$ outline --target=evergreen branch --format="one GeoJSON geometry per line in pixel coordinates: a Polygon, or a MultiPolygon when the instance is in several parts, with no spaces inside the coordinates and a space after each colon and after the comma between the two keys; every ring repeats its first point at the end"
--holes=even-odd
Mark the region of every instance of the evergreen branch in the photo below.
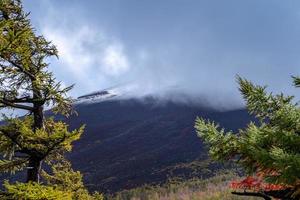
{"type": "Polygon", "coordinates": [[[22,170],[26,165],[28,161],[28,158],[23,159],[7,160],[0,160],[0,171],[5,172],[13,172],[22,170]]]}
{"type": "Polygon", "coordinates": [[[60,147],[58,146],[66,140],[66,134],[63,134],[63,137],[61,139],[54,143],[50,146],[49,145],[46,153],[46,155],[49,155],[55,148],[60,147]]]}
{"type": "Polygon", "coordinates": [[[17,140],[17,136],[15,135],[13,135],[8,132],[2,128],[1,130],[0,128],[0,131],[4,136],[8,138],[21,149],[23,148],[23,147],[19,141],[17,140]]]}
{"type": "Polygon", "coordinates": [[[12,102],[5,99],[0,99],[0,103],[1,103],[6,106],[1,106],[0,107],[4,107],[7,106],[7,107],[11,107],[15,108],[20,109],[31,111],[33,111],[33,107],[28,106],[20,104],[17,104],[12,102]]]}
{"type": "Polygon", "coordinates": [[[34,99],[29,96],[19,98],[15,97],[17,98],[9,98],[5,97],[5,93],[2,91],[0,91],[0,95],[2,93],[4,93],[4,97],[2,97],[3,101],[13,103],[34,103],[35,101],[34,99]]]}
{"type": "Polygon", "coordinates": [[[294,76],[292,76],[294,85],[296,87],[300,87],[300,77],[294,76]]]}
{"type": "Polygon", "coordinates": [[[12,195],[7,192],[0,191],[0,198],[1,198],[9,200],[13,200],[13,197],[11,197],[12,195]]]}
{"type": "Polygon", "coordinates": [[[2,131],[0,128],[0,132],[5,136],[10,139],[13,143],[17,145],[19,148],[20,149],[16,150],[16,152],[23,153],[29,155],[36,155],[40,157],[44,157],[41,152],[37,151],[36,149],[32,149],[25,147],[19,142],[17,138],[20,135],[16,134],[12,134],[8,132],[7,131],[2,129],[2,131]]]}
{"type": "Polygon", "coordinates": [[[35,80],[35,76],[26,70],[20,65],[13,61],[9,59],[7,59],[2,55],[0,53],[0,57],[11,64],[12,65],[28,76],[30,79],[35,80]]]}

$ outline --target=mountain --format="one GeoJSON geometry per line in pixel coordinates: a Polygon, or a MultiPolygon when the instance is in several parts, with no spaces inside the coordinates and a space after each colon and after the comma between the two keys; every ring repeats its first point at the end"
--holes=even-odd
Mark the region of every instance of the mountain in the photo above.
{"type": "MultiPolygon", "coordinates": [[[[224,166],[210,161],[205,147],[200,139],[196,135],[194,128],[194,121],[197,116],[215,121],[228,130],[236,130],[243,127],[252,119],[244,109],[221,111],[208,107],[203,101],[197,104],[189,102],[182,93],[179,101],[168,98],[163,99],[147,95],[141,98],[133,98],[129,91],[116,88],[100,91],[81,96],[75,100],[74,107],[78,114],[66,119],[61,116],[56,116],[57,119],[65,120],[70,125],[70,129],[76,128],[85,123],[86,128],[82,138],[74,143],[73,151],[67,155],[72,162],[74,169],[79,170],[83,173],[86,186],[91,190],[96,190],[107,193],[113,193],[121,190],[134,188],[147,184],[160,184],[165,182],[170,178],[179,177],[185,179],[195,177],[209,177],[218,169],[224,166]]],[[[5,179],[16,180],[22,180],[26,176],[22,171],[15,176],[1,175],[0,182],[5,179]]],[[[52,115],[49,111],[46,115],[52,115]]]]}
{"type": "Polygon", "coordinates": [[[74,150],[68,156],[72,162],[74,168],[80,170],[84,175],[86,185],[92,190],[98,190],[108,192],[114,192],[124,189],[128,189],[148,183],[161,183],[165,181],[170,177],[175,177],[208,176],[212,170],[220,167],[220,165],[211,163],[208,159],[207,151],[201,140],[197,137],[193,127],[196,116],[198,116],[216,121],[222,126],[229,130],[236,130],[245,126],[251,119],[246,110],[242,110],[219,111],[200,104],[179,103],[169,100],[161,101],[151,96],[146,96],[142,99],[128,98],[121,98],[117,90],[111,89],[80,96],[76,101],[74,105],[79,116],[73,116],[67,120],[71,128],[77,128],[82,124],[86,124],[86,129],[81,139],[74,144],[74,150]]]}

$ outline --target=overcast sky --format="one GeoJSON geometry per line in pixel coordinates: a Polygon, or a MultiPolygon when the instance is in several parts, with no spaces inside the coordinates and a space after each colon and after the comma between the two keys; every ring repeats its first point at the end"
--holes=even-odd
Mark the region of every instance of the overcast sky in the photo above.
{"type": "Polygon", "coordinates": [[[159,92],[174,86],[193,96],[205,97],[215,104],[222,102],[230,105],[241,103],[234,76],[238,74],[256,83],[269,85],[271,90],[277,92],[282,91],[291,94],[300,93],[291,86],[291,75],[300,75],[300,1],[264,0],[218,0],[106,0],[38,0],[32,1],[26,0],[24,4],[26,10],[31,12],[30,18],[37,31],[57,45],[60,57],[58,61],[52,59],[50,68],[66,85],[76,83],[75,89],[70,95],[77,96],[108,87],[125,84],[133,84],[138,86],[137,92],[159,92]]]}

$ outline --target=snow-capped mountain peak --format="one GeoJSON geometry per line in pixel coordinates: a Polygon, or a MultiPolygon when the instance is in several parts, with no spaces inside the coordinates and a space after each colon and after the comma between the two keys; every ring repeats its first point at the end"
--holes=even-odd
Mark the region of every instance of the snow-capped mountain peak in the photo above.
{"type": "Polygon", "coordinates": [[[102,90],[94,92],[84,95],[78,97],[75,101],[75,103],[91,103],[100,101],[104,101],[112,98],[118,96],[118,93],[112,89],[104,89],[106,90],[102,90]]]}

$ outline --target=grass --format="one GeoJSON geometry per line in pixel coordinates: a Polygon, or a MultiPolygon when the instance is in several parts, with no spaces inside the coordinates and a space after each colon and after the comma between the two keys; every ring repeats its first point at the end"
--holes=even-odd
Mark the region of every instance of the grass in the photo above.
{"type": "Polygon", "coordinates": [[[260,198],[243,197],[234,195],[232,195],[228,184],[231,180],[239,178],[239,177],[232,173],[222,173],[208,179],[202,179],[196,178],[184,181],[178,180],[171,180],[167,183],[163,185],[157,186],[152,186],[148,185],[141,187],[129,190],[125,190],[118,193],[113,196],[108,197],[109,200],[259,200],[260,198]]]}

